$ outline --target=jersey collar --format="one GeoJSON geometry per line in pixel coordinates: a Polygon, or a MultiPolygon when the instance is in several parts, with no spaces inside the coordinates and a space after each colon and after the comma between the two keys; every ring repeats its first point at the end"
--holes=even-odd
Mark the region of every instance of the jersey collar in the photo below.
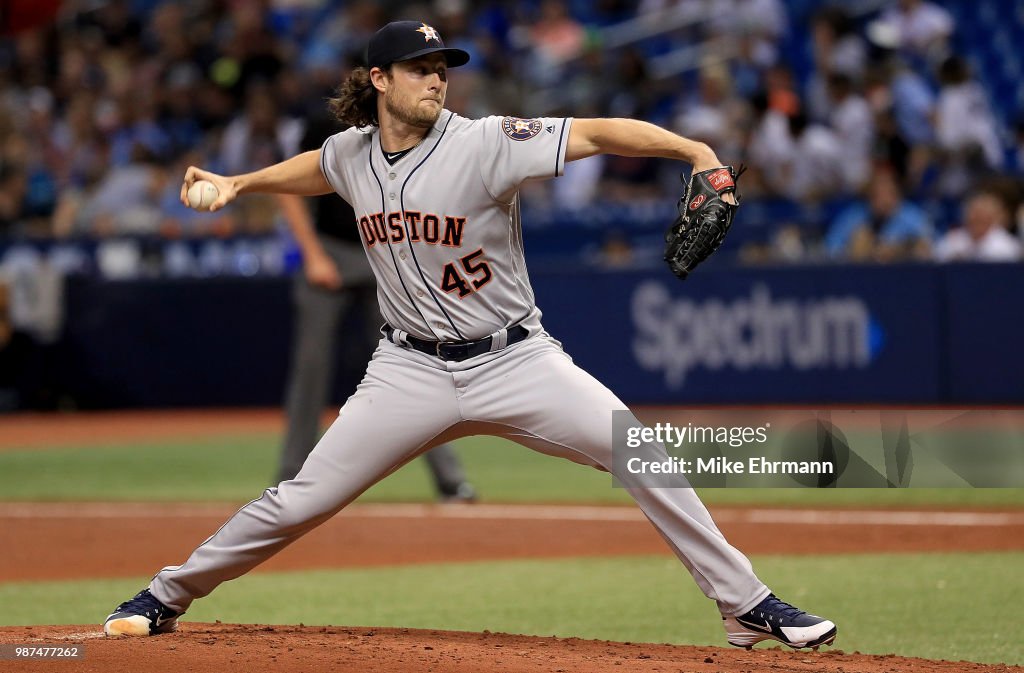
{"type": "MultiPolygon", "coordinates": [[[[446,109],[442,109],[437,120],[418,145],[411,149],[411,151],[399,161],[404,161],[411,155],[417,154],[423,147],[429,145],[431,141],[437,138],[444,131],[449,119],[455,114],[446,109]]],[[[379,127],[374,127],[373,139],[377,151],[382,159],[384,158],[384,152],[382,147],[379,127]]],[[[391,167],[390,163],[385,160],[385,166],[391,167]]]]}

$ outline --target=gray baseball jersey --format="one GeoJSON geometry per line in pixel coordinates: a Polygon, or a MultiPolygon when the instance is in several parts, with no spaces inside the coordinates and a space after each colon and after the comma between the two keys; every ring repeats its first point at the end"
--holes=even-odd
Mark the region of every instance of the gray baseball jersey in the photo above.
{"type": "MultiPolygon", "coordinates": [[[[612,453],[612,414],[627,408],[611,391],[573,363],[556,341],[544,333],[524,264],[517,193],[524,180],[556,176],[563,171],[571,119],[490,118],[473,121],[445,111],[420,144],[392,166],[384,159],[377,130],[350,130],[331,137],[323,146],[320,166],[329,182],[355,208],[366,251],[377,278],[382,312],[393,329],[423,339],[458,341],[492,336],[490,350],[461,361],[445,360],[408,347],[406,339],[382,339],[360,384],[293,480],[284,481],[241,509],[181,565],[164,568],[149,585],[152,595],[178,612],[225,581],[245,573],[333,515],[370,486],[422,452],[445,441],[478,434],[501,436],[536,450],[615,473],[706,595],[727,615],[746,613],[770,593],[741,553],[729,545],[692,489],[628,486],[636,480],[618,472],[612,453]],[[510,345],[502,337],[516,323],[528,327],[529,337],[510,345]]],[[[654,443],[644,449],[663,456],[665,447],[654,443]]]]}
{"type": "Polygon", "coordinates": [[[519,323],[533,332],[540,331],[540,318],[525,267],[517,193],[524,180],[553,177],[563,172],[570,119],[491,117],[474,121],[444,110],[424,139],[393,166],[385,160],[377,127],[366,130],[350,129],[329,138],[322,147],[321,166],[327,181],[354,209],[364,246],[377,279],[381,310],[389,325],[420,338],[449,341],[474,340],[519,323]]]}

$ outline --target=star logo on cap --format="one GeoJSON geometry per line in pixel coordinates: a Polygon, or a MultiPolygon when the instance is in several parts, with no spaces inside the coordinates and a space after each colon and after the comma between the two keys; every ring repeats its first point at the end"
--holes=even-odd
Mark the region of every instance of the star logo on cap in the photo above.
{"type": "Polygon", "coordinates": [[[421,27],[417,29],[417,32],[423,33],[425,37],[425,42],[429,42],[431,40],[435,40],[439,41],[440,37],[437,31],[433,27],[428,25],[424,23],[421,27]]]}

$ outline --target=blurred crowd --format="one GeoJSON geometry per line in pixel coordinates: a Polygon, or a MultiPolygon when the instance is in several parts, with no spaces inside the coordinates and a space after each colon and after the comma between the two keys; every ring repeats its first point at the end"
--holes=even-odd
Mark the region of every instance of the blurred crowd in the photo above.
{"type": "MultiPolygon", "coordinates": [[[[437,27],[448,45],[469,50],[473,60],[451,78],[447,107],[468,116],[517,115],[625,116],[646,119],[711,144],[723,160],[750,167],[742,182],[744,199],[823,205],[815,221],[783,221],[743,251],[745,260],[1020,259],[1024,125],[1000,115],[970,66],[969,54],[954,50],[957,26],[950,12],[926,0],[838,3],[768,0],[535,0],[530,2],[446,0],[418,3],[327,0],[107,0],[53,1],[54,13],[34,25],[10,26],[0,45],[0,240],[102,238],[130,235],[175,240],[273,234],[282,230],[273,200],[250,197],[215,215],[197,213],[179,204],[180,179],[189,163],[225,173],[246,172],[296,153],[306,125],[327,115],[324,100],[353,66],[370,34],[389,19],[419,17],[437,27]]],[[[660,160],[598,157],[570,164],[564,177],[524,191],[531,207],[569,213],[606,201],[672,203],[679,195],[679,165],[660,160]]],[[[610,238],[619,259],[630,238],[619,230],[610,238]]]]}

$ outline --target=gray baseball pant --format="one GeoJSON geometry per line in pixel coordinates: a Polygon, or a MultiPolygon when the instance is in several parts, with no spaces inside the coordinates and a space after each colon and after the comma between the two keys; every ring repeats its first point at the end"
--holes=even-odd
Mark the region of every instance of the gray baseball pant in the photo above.
{"type": "MultiPolygon", "coordinates": [[[[369,364],[364,379],[312,452],[296,478],[269,489],[241,509],[193,552],[183,565],[163,568],[148,587],[156,598],[173,609],[183,612],[194,599],[207,595],[223,582],[241,576],[340,511],[370,486],[422,452],[439,443],[467,435],[488,434],[507,438],[538,451],[612,472],[612,411],[627,409],[604,385],[573,364],[558,342],[541,333],[510,347],[461,362],[444,362],[382,339],[369,364]]],[[[767,587],[756,577],[748,560],[727,542],[692,488],[649,488],[636,484],[630,474],[615,473],[641,508],[707,596],[716,601],[723,614],[735,615],[749,611],[769,593],[767,587]]],[[[651,456],[665,455],[663,445],[645,445],[651,456]]]]}

